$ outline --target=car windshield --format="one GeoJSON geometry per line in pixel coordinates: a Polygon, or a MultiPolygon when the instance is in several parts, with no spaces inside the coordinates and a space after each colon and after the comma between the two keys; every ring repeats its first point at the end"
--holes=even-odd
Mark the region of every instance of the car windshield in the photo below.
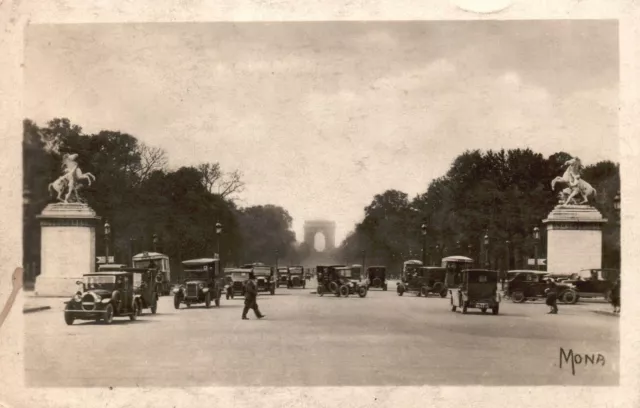
{"type": "Polygon", "coordinates": [[[303,273],[303,269],[301,268],[291,268],[289,269],[290,273],[295,274],[301,274],[303,273]]]}
{"type": "Polygon", "coordinates": [[[230,276],[233,280],[237,280],[239,281],[248,279],[248,273],[246,272],[234,272],[230,274],[230,276]]]}
{"type": "Polygon", "coordinates": [[[84,277],[84,283],[86,288],[90,290],[93,289],[105,289],[110,290],[115,288],[116,276],[92,276],[88,277],[84,277]]]}
{"type": "Polygon", "coordinates": [[[496,273],[477,272],[469,272],[467,279],[468,283],[496,283],[498,279],[496,273]]]}

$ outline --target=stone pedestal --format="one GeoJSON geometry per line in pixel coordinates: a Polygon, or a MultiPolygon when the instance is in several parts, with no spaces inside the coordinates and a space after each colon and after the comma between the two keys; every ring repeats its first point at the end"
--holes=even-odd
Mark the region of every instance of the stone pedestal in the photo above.
{"type": "Polygon", "coordinates": [[[95,272],[96,255],[95,250],[95,225],[100,219],[88,205],[76,203],[58,203],[48,205],[38,217],[41,224],[41,274],[36,278],[35,287],[35,295],[40,296],[71,296],[77,289],[76,281],[82,278],[82,274],[95,272]]]}
{"type": "Polygon", "coordinates": [[[592,206],[570,205],[558,205],[553,210],[543,222],[547,229],[547,271],[556,274],[566,274],[578,272],[582,269],[598,269],[602,267],[602,226],[607,220],[603,218],[599,211],[592,206]]]}

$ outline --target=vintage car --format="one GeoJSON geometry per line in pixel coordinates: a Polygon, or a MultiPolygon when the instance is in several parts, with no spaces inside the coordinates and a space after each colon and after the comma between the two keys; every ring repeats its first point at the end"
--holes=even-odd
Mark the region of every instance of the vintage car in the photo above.
{"type": "Polygon", "coordinates": [[[366,274],[367,278],[366,282],[367,286],[367,290],[374,288],[380,288],[384,291],[387,291],[386,272],[386,266],[371,266],[366,268],[366,274]]]}
{"type": "Polygon", "coordinates": [[[479,308],[483,314],[490,308],[495,316],[499,313],[500,295],[498,291],[498,271],[482,269],[466,269],[459,272],[460,280],[460,284],[458,287],[449,289],[451,297],[451,309],[454,313],[457,308],[461,308],[463,314],[466,314],[468,308],[479,308]]]}
{"type": "Polygon", "coordinates": [[[132,320],[136,320],[141,310],[141,297],[134,287],[134,272],[124,271],[102,271],[83,275],[83,280],[75,282],[83,288],[77,292],[70,301],[65,302],[64,317],[67,325],[72,325],[75,320],[90,320],[101,321],[110,325],[115,317],[128,317],[132,320]]]}
{"type": "MultiPolygon", "coordinates": [[[[568,279],[563,282],[565,284],[570,284],[574,286],[578,294],[578,300],[581,298],[602,298],[611,301],[611,293],[616,281],[620,275],[620,271],[616,269],[585,269],[571,275],[568,279]]],[[[559,296],[559,299],[565,300],[559,296]]]]}
{"type": "Polygon", "coordinates": [[[171,278],[169,257],[161,253],[153,252],[143,252],[132,257],[132,266],[135,268],[154,268],[158,270],[157,274],[155,278],[158,287],[157,290],[160,295],[171,295],[171,278]]]}
{"type": "Polygon", "coordinates": [[[216,306],[220,306],[220,300],[224,286],[224,281],[219,262],[219,258],[217,256],[213,258],[204,258],[182,261],[184,281],[179,287],[174,288],[174,305],[175,309],[179,309],[181,303],[187,304],[188,309],[193,304],[197,304],[204,303],[208,309],[211,305],[212,300],[216,306]]]}
{"type": "MultiPolygon", "coordinates": [[[[507,272],[507,282],[504,291],[504,295],[509,298],[515,303],[522,303],[528,300],[534,300],[547,297],[545,292],[550,275],[547,271],[527,270],[513,270],[507,272]]],[[[565,281],[556,283],[558,298],[565,303],[575,303],[579,296],[574,285],[568,284],[565,281]]]]}
{"type": "Polygon", "coordinates": [[[335,291],[330,291],[338,297],[347,297],[351,294],[358,294],[359,297],[364,298],[367,293],[366,285],[361,282],[361,268],[358,264],[351,266],[335,266],[329,267],[326,273],[328,279],[326,279],[325,284],[318,287],[318,295],[323,296],[326,292],[326,282],[328,282],[328,288],[334,288],[335,291]]]}
{"type": "Polygon", "coordinates": [[[245,288],[245,284],[248,279],[250,270],[249,269],[233,268],[225,268],[225,287],[226,299],[233,299],[237,295],[244,296],[245,288]]]}
{"type": "Polygon", "coordinates": [[[428,289],[427,296],[429,292],[441,296],[439,297],[444,298],[448,295],[448,290],[446,285],[446,281],[447,269],[443,267],[421,267],[420,270],[423,271],[423,276],[426,282],[426,285],[428,289]]]}
{"type": "Polygon", "coordinates": [[[304,274],[304,268],[301,266],[291,266],[288,268],[289,274],[288,288],[294,288],[298,287],[303,289],[306,288],[306,282],[304,274]]]}
{"type": "Polygon", "coordinates": [[[334,270],[336,268],[344,267],[347,265],[318,265],[316,268],[316,275],[318,287],[317,292],[318,295],[321,296],[328,292],[332,293],[337,294],[339,288],[339,284],[337,281],[337,276],[334,270]]]}
{"type": "Polygon", "coordinates": [[[266,266],[262,263],[255,263],[251,264],[246,264],[242,266],[242,269],[247,269],[252,272],[253,272],[256,278],[257,289],[259,293],[262,292],[268,292],[272,295],[276,294],[275,293],[276,286],[275,268],[266,266]]]}
{"type": "Polygon", "coordinates": [[[278,287],[283,286],[289,287],[289,271],[287,267],[279,267],[277,270],[277,275],[276,288],[280,288],[278,287]]]}
{"type": "Polygon", "coordinates": [[[397,294],[402,297],[404,293],[416,293],[417,296],[427,296],[430,291],[430,287],[428,285],[428,280],[429,274],[428,270],[417,264],[412,267],[407,268],[403,271],[403,275],[400,281],[396,283],[397,287],[397,294]]]}

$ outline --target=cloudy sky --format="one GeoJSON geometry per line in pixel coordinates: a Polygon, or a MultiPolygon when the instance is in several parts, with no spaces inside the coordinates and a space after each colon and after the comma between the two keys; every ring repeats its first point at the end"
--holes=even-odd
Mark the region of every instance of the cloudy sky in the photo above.
{"type": "Polygon", "coordinates": [[[53,117],[66,117],[89,133],[105,129],[127,132],[145,142],[167,149],[172,167],[216,161],[226,170],[241,169],[246,185],[240,205],[271,203],[285,207],[292,215],[297,239],[302,239],[302,226],[305,219],[324,218],[336,221],[338,243],[354,226],[375,194],[394,187],[413,196],[426,190],[431,180],[444,174],[455,157],[466,149],[530,148],[546,155],[563,150],[580,156],[586,165],[600,160],[618,161],[618,56],[617,23],[609,21],[485,22],[306,23],[41,25],[29,26],[26,37],[24,115],[42,125],[53,117]]]}

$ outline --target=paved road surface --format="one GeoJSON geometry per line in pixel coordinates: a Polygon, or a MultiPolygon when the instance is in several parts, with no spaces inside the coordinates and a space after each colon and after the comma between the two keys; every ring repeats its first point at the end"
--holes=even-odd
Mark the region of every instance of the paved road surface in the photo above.
{"type": "Polygon", "coordinates": [[[319,297],[307,289],[280,289],[275,296],[259,296],[260,307],[268,316],[266,320],[240,321],[243,299],[223,300],[220,308],[196,307],[174,310],[171,297],[161,297],[158,315],[143,315],[136,323],[119,317],[111,326],[81,321],[71,326],[65,325],[61,308],[25,315],[27,385],[32,386],[216,386],[455,385],[618,385],[619,337],[619,318],[594,313],[592,305],[560,306],[560,315],[548,315],[544,303],[515,304],[505,300],[497,317],[473,309],[466,315],[451,312],[448,299],[417,297],[413,295],[397,296],[394,291],[371,290],[366,298],[319,297]],[[570,367],[559,368],[561,347],[579,353],[601,353],[606,359],[604,366],[577,366],[573,376],[570,367]]]}

